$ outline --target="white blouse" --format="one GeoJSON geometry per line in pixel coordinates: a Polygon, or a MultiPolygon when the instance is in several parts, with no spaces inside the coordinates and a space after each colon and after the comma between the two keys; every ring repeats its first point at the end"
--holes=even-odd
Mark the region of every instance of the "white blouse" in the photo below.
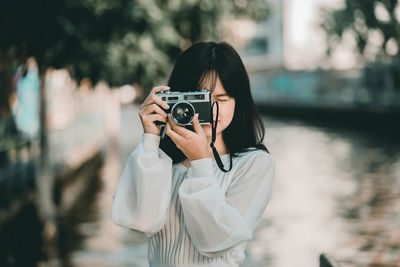
{"type": "MultiPolygon", "coordinates": [[[[257,223],[268,203],[271,195],[275,165],[273,157],[264,151],[254,149],[234,158],[232,170],[227,173],[221,172],[214,159],[208,158],[191,161],[191,168],[186,168],[182,163],[172,164],[172,159],[159,148],[160,136],[144,133],[141,142],[129,157],[119,180],[114,197],[113,207],[110,217],[117,225],[130,228],[144,233],[148,238],[148,259],[151,266],[171,267],[176,266],[237,266],[245,259],[244,252],[247,240],[251,239],[257,223]]],[[[226,169],[229,167],[229,155],[222,155],[221,159],[226,169]]]]}

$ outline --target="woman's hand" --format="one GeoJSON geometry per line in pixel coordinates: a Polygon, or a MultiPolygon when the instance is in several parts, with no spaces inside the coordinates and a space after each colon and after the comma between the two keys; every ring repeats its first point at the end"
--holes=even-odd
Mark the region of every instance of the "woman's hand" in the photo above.
{"type": "Polygon", "coordinates": [[[166,125],[165,133],[170,137],[177,147],[179,149],[184,153],[189,160],[195,160],[204,158],[208,158],[212,157],[211,150],[209,146],[207,138],[198,120],[198,112],[194,118],[192,122],[195,132],[189,130],[184,127],[180,126],[173,121],[170,114],[168,114],[168,121],[166,125]]]}
{"type": "Polygon", "coordinates": [[[149,133],[151,134],[158,135],[160,130],[160,126],[158,126],[153,122],[158,121],[167,123],[167,114],[161,107],[168,110],[168,105],[164,102],[156,94],[157,92],[169,90],[170,88],[167,86],[159,86],[153,88],[144,102],[140,105],[140,109],[139,114],[143,127],[145,133],[149,133]]]}

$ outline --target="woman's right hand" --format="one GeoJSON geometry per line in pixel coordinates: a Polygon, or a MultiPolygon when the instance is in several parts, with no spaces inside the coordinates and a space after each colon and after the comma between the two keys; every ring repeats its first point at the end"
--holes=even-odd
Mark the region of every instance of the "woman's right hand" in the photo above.
{"type": "Polygon", "coordinates": [[[166,123],[167,121],[167,114],[161,107],[168,110],[168,105],[157,96],[156,93],[161,91],[165,91],[171,89],[167,86],[158,86],[153,88],[145,100],[140,106],[139,115],[143,126],[144,132],[150,134],[159,135],[160,130],[161,126],[158,126],[153,122],[158,121],[166,123]]]}

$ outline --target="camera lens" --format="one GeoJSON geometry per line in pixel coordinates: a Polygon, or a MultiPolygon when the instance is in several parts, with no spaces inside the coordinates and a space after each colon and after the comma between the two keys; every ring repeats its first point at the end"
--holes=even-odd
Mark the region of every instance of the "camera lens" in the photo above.
{"type": "Polygon", "coordinates": [[[194,117],[195,113],[194,107],[188,102],[184,101],[176,103],[172,108],[171,111],[171,115],[173,119],[177,124],[182,126],[191,123],[194,117]]]}

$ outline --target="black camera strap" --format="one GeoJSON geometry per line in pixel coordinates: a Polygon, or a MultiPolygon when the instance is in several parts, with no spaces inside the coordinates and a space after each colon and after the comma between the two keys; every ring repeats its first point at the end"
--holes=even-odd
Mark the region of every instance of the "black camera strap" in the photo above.
{"type": "Polygon", "coordinates": [[[211,120],[212,122],[212,142],[210,143],[210,147],[211,147],[214,155],[215,161],[216,159],[217,164],[221,171],[225,172],[229,172],[232,168],[232,157],[230,154],[230,166],[229,170],[226,170],[220,158],[219,154],[214,145],[215,144],[216,136],[216,131],[217,127],[219,110],[219,106],[217,101],[213,101],[211,108],[211,114],[213,114],[214,106],[215,103],[217,108],[216,115],[215,126],[213,120],[211,120]]]}

